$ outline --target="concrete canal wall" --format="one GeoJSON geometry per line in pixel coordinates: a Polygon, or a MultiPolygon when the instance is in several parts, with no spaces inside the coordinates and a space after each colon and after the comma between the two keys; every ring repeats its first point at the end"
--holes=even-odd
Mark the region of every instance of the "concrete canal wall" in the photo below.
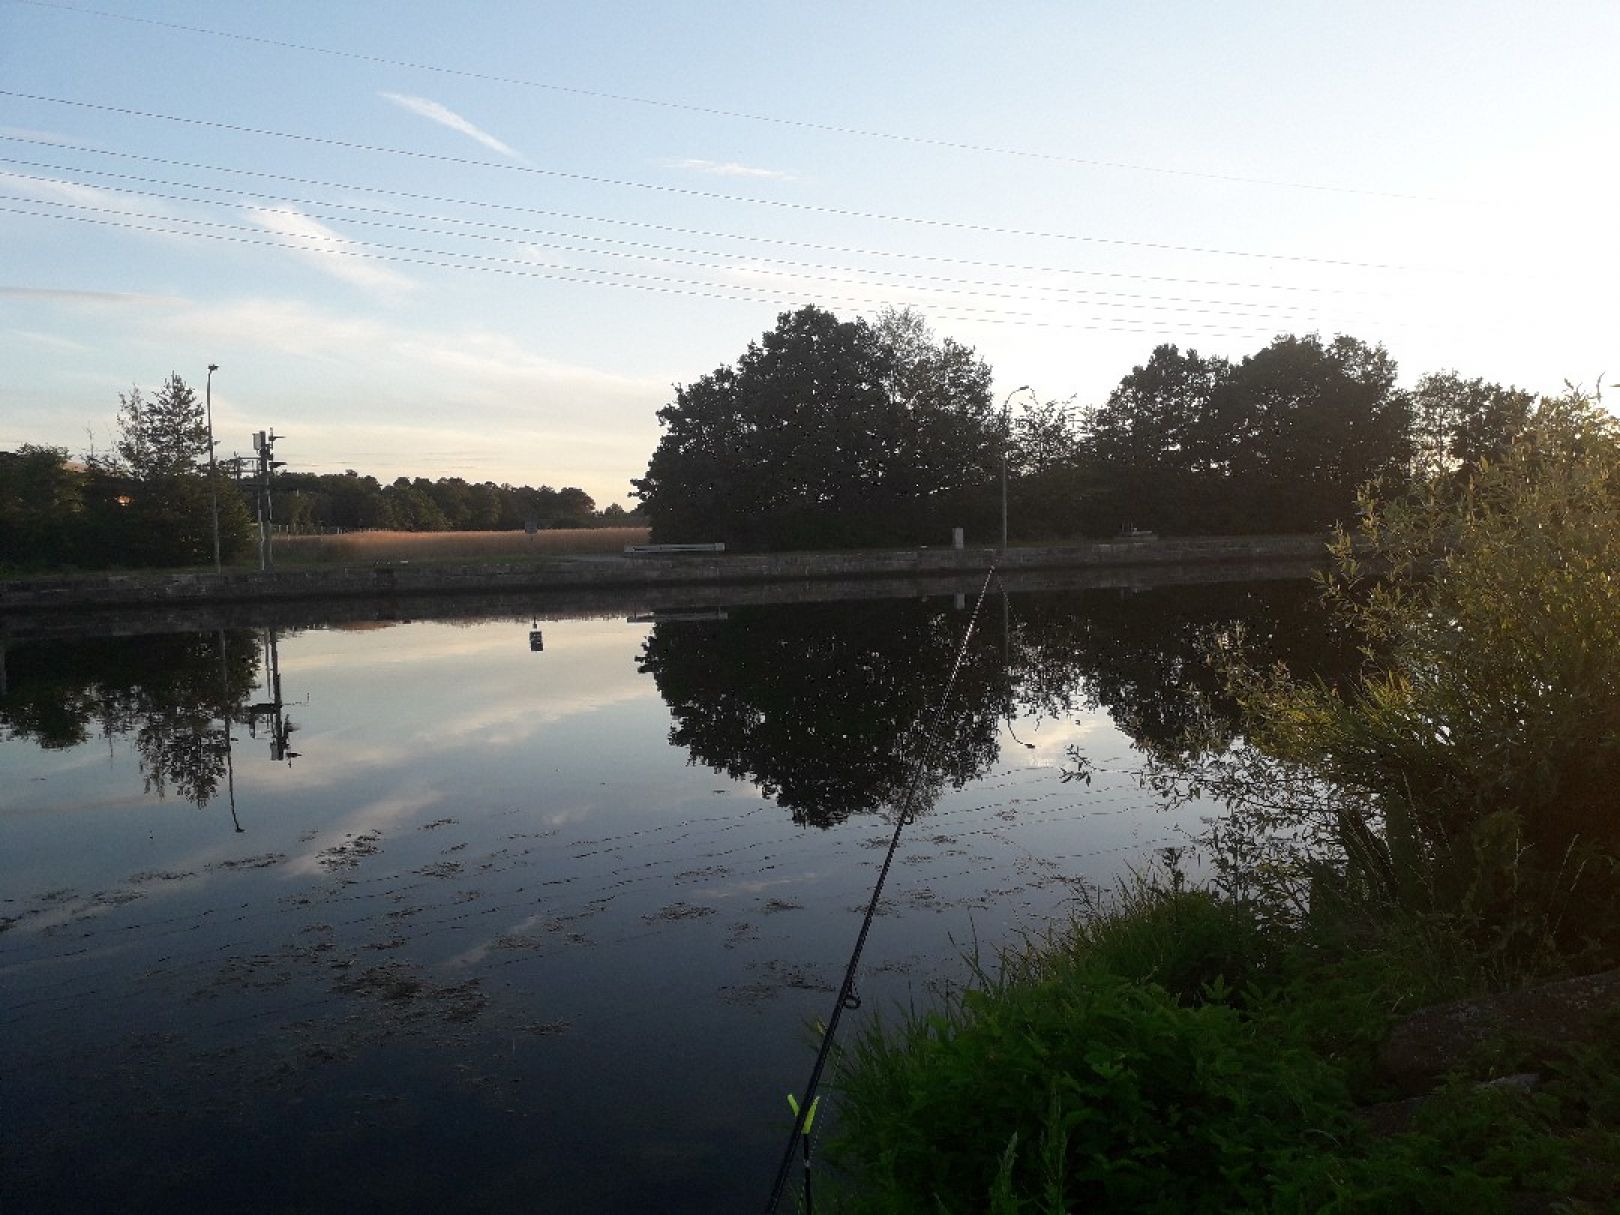
{"type": "MultiPolygon", "coordinates": [[[[825,553],[572,556],[517,562],[447,563],[386,563],[332,567],[295,567],[269,572],[122,574],[0,581],[0,624],[48,613],[239,604],[264,604],[357,598],[390,600],[448,595],[520,595],[540,597],[635,588],[716,588],[768,583],[855,583],[870,579],[921,584],[997,570],[1007,577],[1038,571],[1083,570],[1149,570],[1160,567],[1232,566],[1231,578],[1243,578],[1266,564],[1310,562],[1324,558],[1324,536],[1293,536],[1140,539],[1044,547],[884,550],[825,553]]],[[[1123,577],[1117,586],[1153,580],[1123,577]]]]}

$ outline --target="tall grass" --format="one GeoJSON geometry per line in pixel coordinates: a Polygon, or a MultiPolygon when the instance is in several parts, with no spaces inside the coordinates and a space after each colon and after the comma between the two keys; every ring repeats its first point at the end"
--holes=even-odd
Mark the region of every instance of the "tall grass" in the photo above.
{"type": "Polygon", "coordinates": [[[1551,1065],[1537,1094],[1475,1084],[1499,1073],[1488,1057],[1465,1065],[1401,1133],[1379,1133],[1356,1107],[1388,1097],[1372,1066],[1377,1046],[1402,1008],[1446,994],[1421,944],[1385,938],[1364,949],[1332,949],[1304,925],[1280,929],[1257,908],[1202,890],[1127,887],[1116,907],[1083,918],[1038,947],[1011,954],[943,1004],[879,1019],[839,1055],[834,1134],[823,1158],[834,1166],[830,1206],[844,1215],[1069,1215],[1073,1212],[1333,1212],[1361,1215],[1428,1211],[1620,1210],[1620,1020],[1590,1047],[1571,1044],[1570,1063],[1551,1065]]]}
{"type": "Polygon", "coordinates": [[[531,536],[522,531],[438,532],[365,531],[334,535],[293,535],[274,539],[276,561],[292,564],[339,564],[387,561],[456,561],[519,560],[530,557],[582,554],[620,553],[625,545],[647,543],[647,528],[550,529],[531,536]]]}

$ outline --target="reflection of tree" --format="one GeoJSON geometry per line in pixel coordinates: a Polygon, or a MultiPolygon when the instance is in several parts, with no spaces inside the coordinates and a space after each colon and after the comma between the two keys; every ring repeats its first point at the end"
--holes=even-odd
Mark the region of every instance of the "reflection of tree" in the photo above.
{"type": "Polygon", "coordinates": [[[1023,709],[1061,717],[1081,708],[1103,708],[1136,745],[1165,752],[1229,741],[1237,729],[1237,708],[1207,658],[1212,640],[1242,635],[1246,647],[1260,662],[1283,662],[1298,675],[1338,682],[1357,670],[1361,656],[1347,638],[1331,629],[1316,587],[1304,581],[1179,586],[1128,594],[1104,591],[1026,596],[1013,601],[1012,646],[1018,700],[1023,709]]]}
{"type": "MultiPolygon", "coordinates": [[[[694,760],[737,778],[756,780],[800,821],[821,825],[902,802],[922,743],[911,732],[925,720],[947,683],[970,614],[934,603],[894,602],[742,608],[725,621],[664,623],[655,627],[644,646],[640,667],[653,676],[673,715],[671,742],[688,748],[694,760]]],[[[1357,655],[1328,635],[1314,588],[1304,582],[1169,588],[1126,596],[1107,591],[1018,595],[1004,608],[994,596],[986,603],[923,775],[925,787],[964,783],[985,771],[998,758],[998,721],[1013,709],[1065,718],[1087,708],[1104,708],[1138,745],[1163,750],[1232,737],[1236,711],[1204,657],[1208,637],[1241,630],[1258,652],[1307,675],[1350,671],[1357,655]]]]}
{"type": "Polygon", "coordinates": [[[997,755],[997,723],[1005,708],[1006,689],[999,639],[986,627],[975,632],[936,732],[937,745],[925,746],[913,731],[931,716],[947,686],[970,614],[932,603],[888,602],[737,609],[726,621],[666,623],[655,626],[642,649],[641,670],[652,674],[674,717],[670,741],[688,748],[695,760],[739,779],[755,780],[799,821],[822,826],[902,801],[917,774],[913,766],[923,753],[923,786],[960,785],[982,773],[997,755]]]}
{"type": "Polygon", "coordinates": [[[135,637],[104,637],[30,642],[7,650],[8,692],[0,700],[0,730],[9,738],[30,739],[48,750],[78,745],[95,736],[131,738],[148,791],[164,797],[171,793],[202,806],[214,796],[227,771],[227,724],[240,718],[260,667],[255,635],[241,629],[214,634],[190,633],[135,637]]]}

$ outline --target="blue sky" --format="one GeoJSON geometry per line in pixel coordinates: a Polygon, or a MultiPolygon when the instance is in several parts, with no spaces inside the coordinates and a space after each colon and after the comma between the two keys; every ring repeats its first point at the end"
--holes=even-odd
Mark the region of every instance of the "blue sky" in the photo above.
{"type": "Polygon", "coordinates": [[[1041,397],[1096,402],[1161,340],[1239,357],[1281,332],[1348,333],[1389,346],[1407,381],[1446,368],[1546,391],[1620,370],[1617,342],[1620,8],[1610,3],[842,4],[241,4],[108,0],[87,9],[0,0],[0,443],[107,444],[120,392],[177,371],[199,386],[212,361],[221,451],[249,450],[249,431],[274,426],[290,468],[581,485],[601,503],[623,501],[655,444],[670,389],[731,361],[786,308],[817,301],[846,316],[908,303],[991,362],[1000,393],[1030,383],[1041,397]]]}

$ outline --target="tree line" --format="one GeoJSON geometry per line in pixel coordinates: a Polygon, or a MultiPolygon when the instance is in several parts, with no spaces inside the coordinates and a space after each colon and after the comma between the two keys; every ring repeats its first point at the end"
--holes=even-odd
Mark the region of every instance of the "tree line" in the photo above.
{"type": "MultiPolygon", "coordinates": [[[[172,373],[157,391],[121,393],[112,450],[91,452],[74,462],[64,448],[32,444],[0,455],[0,569],[95,568],[199,565],[213,561],[213,511],[218,508],[220,556],[226,562],[247,559],[252,551],[259,482],[210,467],[208,430],[203,404],[182,377],[172,373]]],[[[418,531],[635,526],[641,519],[614,503],[600,512],[581,488],[467,482],[460,478],[399,478],[388,485],[349,469],[342,474],[278,473],[272,479],[271,518],[295,530],[378,529],[418,531]]]]}
{"type": "Polygon", "coordinates": [[[1449,372],[1425,376],[1410,391],[1397,386],[1397,365],[1385,348],[1350,336],[1284,335],[1238,362],[1169,344],[1159,346],[1095,407],[1029,399],[1020,389],[997,403],[988,365],[966,346],[934,336],[919,316],[903,310],[848,322],[812,305],[786,314],[735,362],[676,389],[675,400],[658,413],[664,431],[644,476],[633,482],[658,541],[720,540],[744,549],[943,542],[957,525],[985,540],[999,535],[1004,475],[1011,535],[1023,539],[1114,534],[1127,527],[1182,534],[1315,532],[1353,515],[1358,487],[1374,479],[1392,486],[1437,478],[1458,480],[1510,447],[1527,427],[1535,395],[1449,372]]]}
{"type": "Polygon", "coordinates": [[[615,503],[598,512],[593,498],[580,488],[469,482],[459,477],[430,479],[400,477],[387,485],[351,469],[339,474],[281,473],[276,476],[273,511],[276,520],[298,530],[373,528],[412,531],[457,531],[510,530],[524,528],[532,521],[538,529],[635,525],[631,514],[615,503]]]}

